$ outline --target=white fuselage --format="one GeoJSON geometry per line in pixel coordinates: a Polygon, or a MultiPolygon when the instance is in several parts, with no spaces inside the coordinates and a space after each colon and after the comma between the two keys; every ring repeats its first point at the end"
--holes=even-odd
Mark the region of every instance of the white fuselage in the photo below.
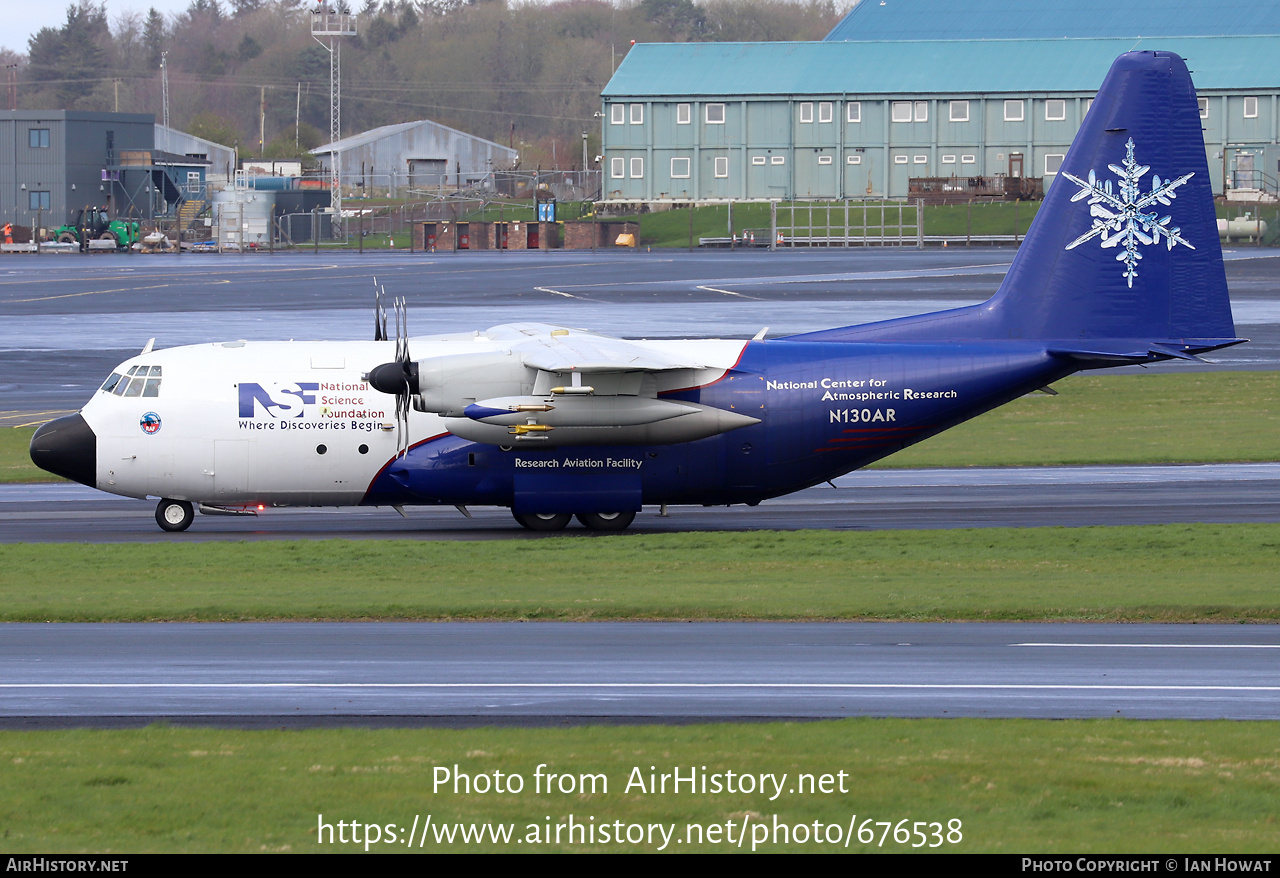
{"type": "MultiPolygon", "coordinates": [[[[370,388],[363,377],[374,367],[394,358],[394,342],[291,341],[287,342],[230,342],[196,345],[147,352],[122,363],[114,372],[124,377],[134,366],[161,367],[154,395],[97,391],[80,412],[97,437],[97,488],[130,497],[162,497],[228,507],[264,505],[358,505],[377,474],[396,457],[399,443],[395,397],[370,388]]],[[[717,380],[734,363],[744,347],[741,341],[700,340],[644,342],[663,353],[693,355],[716,368],[671,374],[672,387],[717,380]]],[[[414,358],[504,350],[507,341],[480,333],[410,340],[414,358]]],[[[447,432],[441,416],[410,410],[407,445],[447,432]]]]}

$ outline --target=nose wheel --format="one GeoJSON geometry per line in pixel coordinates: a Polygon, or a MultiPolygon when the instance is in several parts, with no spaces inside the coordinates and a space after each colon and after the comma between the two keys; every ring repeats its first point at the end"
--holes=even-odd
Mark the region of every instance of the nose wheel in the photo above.
{"type": "Polygon", "coordinates": [[[186,530],[191,524],[194,518],[194,510],[192,504],[186,501],[167,499],[162,499],[157,506],[155,516],[158,525],[164,530],[170,532],[178,532],[186,530]]]}

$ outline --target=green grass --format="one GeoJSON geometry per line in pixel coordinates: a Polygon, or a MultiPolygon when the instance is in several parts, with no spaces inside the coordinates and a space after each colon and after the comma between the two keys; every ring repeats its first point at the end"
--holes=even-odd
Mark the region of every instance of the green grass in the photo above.
{"type": "MultiPolygon", "coordinates": [[[[924,235],[1025,235],[1041,202],[985,202],[972,205],[941,205],[924,207],[924,235]]],[[[688,247],[690,240],[689,209],[681,207],[627,218],[641,223],[641,244],[662,248],[688,247]]],[[[733,231],[754,230],[758,242],[766,242],[771,228],[770,204],[765,203],[734,204],[732,209],[733,231]]],[[[694,209],[692,232],[693,246],[698,246],[699,237],[725,237],[729,235],[729,208],[725,205],[698,207],[694,209]]],[[[814,203],[811,235],[844,234],[844,211],[842,203],[832,202],[829,227],[824,203],[814,203]]],[[[883,222],[896,224],[899,202],[869,202],[868,235],[877,236],[882,219],[878,212],[884,210],[883,222]]],[[[794,217],[789,209],[779,208],[778,223],[784,226],[788,223],[809,227],[810,215],[807,209],[795,211],[794,217]]],[[[851,234],[862,234],[862,203],[857,201],[850,209],[851,234]]],[[[911,220],[911,211],[904,209],[904,219],[911,220]]]]}
{"type": "Polygon", "coordinates": [[[182,542],[120,545],[20,544],[0,546],[0,621],[98,621],[314,619],[721,619],[1062,620],[1075,621],[1280,621],[1280,591],[1274,587],[1280,560],[1280,524],[1181,524],[1156,526],[915,531],[634,534],[602,539],[559,537],[508,543],[496,554],[488,542],[416,541],[182,542]]]}
{"type": "MultiPolygon", "coordinates": [[[[969,205],[929,205],[924,208],[924,234],[935,236],[1025,235],[1042,202],[979,201],[969,205]]],[[[766,242],[772,226],[769,203],[734,203],[730,229],[728,205],[694,207],[692,241],[696,248],[700,237],[726,237],[735,232],[754,231],[757,242],[766,242]]],[[[608,221],[630,220],[641,223],[641,245],[662,248],[684,248],[690,246],[689,209],[678,207],[629,217],[608,217],[608,221]]],[[[1234,218],[1246,213],[1261,217],[1269,226],[1262,243],[1274,246],[1280,239],[1280,206],[1237,203],[1218,203],[1217,214],[1220,218],[1234,218]]],[[[491,206],[457,218],[461,221],[532,221],[537,215],[532,201],[519,205],[491,206]]],[[[812,235],[844,234],[844,202],[814,202],[812,235]],[[831,205],[829,226],[825,207],[831,205]]],[[[892,225],[897,222],[897,211],[902,201],[868,203],[867,236],[879,235],[880,210],[884,211],[883,221],[892,225]]],[[[557,205],[557,219],[562,222],[594,218],[590,202],[562,202],[557,205]]],[[[850,232],[855,235],[862,234],[863,202],[850,202],[850,232]]],[[[807,207],[794,213],[794,223],[804,227],[810,222],[807,207]]],[[[789,208],[779,208],[778,222],[785,227],[793,219],[789,208]]],[[[386,249],[386,236],[382,235],[380,244],[368,237],[364,249],[386,249]]],[[[396,234],[396,249],[408,247],[407,232],[396,234]]],[[[911,220],[912,210],[904,207],[904,219],[911,220]]],[[[359,223],[352,223],[351,231],[354,235],[359,223]]],[[[378,204],[358,202],[370,207],[378,204]]],[[[353,237],[350,247],[357,246],[353,237]]]]}
{"type": "MultiPolygon", "coordinates": [[[[903,467],[1227,462],[1276,460],[1280,455],[1280,372],[1209,372],[1205,373],[1073,376],[1054,386],[1061,392],[1057,398],[1035,393],[888,458],[875,466],[903,467]]],[[[59,481],[32,465],[27,451],[34,428],[0,428],[0,482],[59,481]]]]}
{"type": "Polygon", "coordinates": [[[65,480],[41,470],[32,463],[29,454],[30,441],[36,427],[0,427],[0,483],[19,482],[42,482],[63,481],[65,480]]]}
{"type": "Polygon", "coordinates": [[[1257,371],[1073,376],[1053,386],[1061,395],[1031,394],[885,459],[875,466],[889,467],[1073,465],[1270,461],[1280,458],[1280,372],[1257,371]]]}
{"type": "MultiPolygon", "coordinates": [[[[352,822],[395,827],[403,839],[416,815],[437,825],[456,822],[513,824],[516,838],[569,819],[588,824],[674,824],[681,839],[688,824],[754,824],[836,824],[844,831],[865,821],[960,822],[960,839],[940,851],[1019,853],[1273,853],[1280,844],[1274,789],[1280,777],[1280,741],[1271,722],[1016,721],[855,719],[820,723],[546,729],[246,731],[153,727],[135,731],[1,732],[0,822],[9,854],[88,852],[94,855],[151,852],[360,852],[364,844],[317,844],[319,823],[352,822]],[[707,773],[787,774],[783,793],[773,800],[759,793],[651,793],[625,789],[634,767],[647,779],[651,765],[659,773],[705,767],[707,773]],[[437,770],[454,770],[465,774],[521,775],[521,793],[454,793],[450,783],[436,789],[437,770]],[[540,763],[555,774],[604,774],[593,792],[535,792],[534,775],[540,763]],[[790,793],[800,773],[831,776],[830,792],[790,793]]],[[[652,851],[660,844],[555,844],[436,844],[433,834],[421,851],[652,851]]],[[[793,842],[760,849],[818,853],[840,847],[793,842]]],[[[853,841],[852,851],[911,851],[888,838],[883,848],[853,841]]],[[[676,845],[667,850],[734,851],[730,844],[676,845]]],[[[370,845],[373,851],[405,852],[404,843],[370,845]]]]}
{"type": "Polygon", "coordinates": [[[1042,202],[1034,201],[1017,203],[1003,202],[984,202],[971,205],[938,205],[925,207],[925,225],[924,234],[948,236],[1025,235],[1042,202]]]}

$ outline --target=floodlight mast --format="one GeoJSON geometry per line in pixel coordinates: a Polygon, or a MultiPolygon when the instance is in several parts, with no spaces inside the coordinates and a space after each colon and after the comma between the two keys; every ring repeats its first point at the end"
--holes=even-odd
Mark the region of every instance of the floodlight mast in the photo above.
{"type": "MultiPolygon", "coordinates": [[[[322,4],[311,16],[311,35],[330,53],[330,143],[335,144],[341,139],[341,90],[340,55],[341,37],[357,36],[356,18],[353,14],[329,11],[322,4]]],[[[340,184],[340,152],[335,148],[330,151],[330,166],[329,181],[331,193],[331,205],[334,211],[336,222],[341,229],[342,217],[342,198],[340,184]]],[[[318,234],[318,230],[313,230],[313,234],[318,234]]]]}
{"type": "Polygon", "coordinates": [[[161,71],[162,93],[162,112],[163,126],[165,130],[165,147],[168,151],[170,143],[169,128],[170,124],[169,101],[169,91],[167,61],[167,51],[161,52],[161,60],[160,65],[161,71]]]}

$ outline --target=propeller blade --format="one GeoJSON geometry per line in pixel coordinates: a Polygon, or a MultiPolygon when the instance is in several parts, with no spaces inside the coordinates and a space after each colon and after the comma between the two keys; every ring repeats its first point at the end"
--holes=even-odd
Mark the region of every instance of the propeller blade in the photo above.
{"type": "Polygon", "coordinates": [[[374,280],[375,304],[375,341],[387,341],[387,336],[386,326],[387,318],[384,305],[385,288],[379,287],[375,276],[374,280]]]}

